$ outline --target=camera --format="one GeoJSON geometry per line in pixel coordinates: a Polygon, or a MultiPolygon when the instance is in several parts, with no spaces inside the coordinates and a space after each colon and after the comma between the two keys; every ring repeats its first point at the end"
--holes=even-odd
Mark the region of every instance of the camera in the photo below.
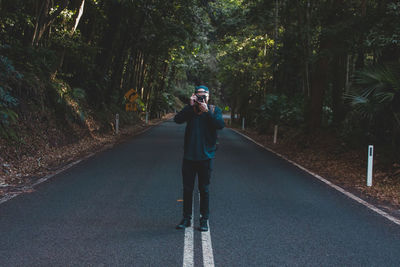
{"type": "Polygon", "coordinates": [[[204,95],[196,95],[196,101],[202,103],[206,102],[206,96],[204,95]]]}

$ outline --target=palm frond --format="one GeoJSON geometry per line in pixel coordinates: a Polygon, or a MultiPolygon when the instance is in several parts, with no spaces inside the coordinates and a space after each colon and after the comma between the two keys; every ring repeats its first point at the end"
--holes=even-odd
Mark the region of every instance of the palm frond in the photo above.
{"type": "Polygon", "coordinates": [[[368,98],[364,96],[359,96],[355,95],[354,96],[353,95],[351,99],[351,103],[353,106],[360,105],[364,105],[368,103],[368,98]]]}
{"type": "Polygon", "coordinates": [[[400,72],[398,67],[393,65],[380,65],[376,66],[373,66],[357,72],[353,82],[361,88],[361,94],[366,97],[367,97],[376,92],[391,92],[400,90],[400,72]]]}
{"type": "Polygon", "coordinates": [[[392,101],[394,97],[395,93],[391,92],[377,92],[375,95],[375,99],[376,99],[378,103],[386,104],[390,104],[392,101]]]}
{"type": "Polygon", "coordinates": [[[348,94],[344,95],[344,99],[348,100],[358,114],[365,119],[372,121],[381,116],[390,109],[387,108],[393,104],[393,100],[397,92],[400,92],[400,65],[376,65],[357,72],[354,78],[354,83],[356,87],[348,94]]]}

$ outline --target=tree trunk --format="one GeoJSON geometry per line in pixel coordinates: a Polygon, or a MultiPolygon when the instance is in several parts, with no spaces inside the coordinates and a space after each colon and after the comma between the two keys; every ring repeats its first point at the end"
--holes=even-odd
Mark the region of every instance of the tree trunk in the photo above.
{"type": "Polygon", "coordinates": [[[155,67],[156,62],[154,58],[152,58],[149,64],[149,68],[150,68],[149,72],[146,78],[143,82],[143,83],[147,80],[149,81],[147,85],[146,83],[145,93],[145,97],[144,101],[145,101],[146,110],[149,111],[150,105],[151,94],[153,89],[153,85],[154,75],[156,72],[156,65],[155,67]]]}
{"type": "Polygon", "coordinates": [[[273,86],[275,93],[277,90],[277,83],[278,79],[277,75],[278,70],[277,65],[278,65],[277,58],[278,60],[277,50],[278,40],[279,14],[279,0],[275,0],[275,9],[274,36],[274,49],[273,47],[274,54],[274,58],[273,81],[273,86]]]}
{"type": "MultiPolygon", "coordinates": [[[[363,44],[364,40],[364,35],[363,33],[360,37],[360,38],[357,45],[358,47],[356,63],[356,69],[359,70],[363,69],[365,65],[364,61],[365,57],[365,49],[363,44]]],[[[361,21],[364,21],[366,17],[367,7],[367,0],[362,0],[360,8],[361,21]]],[[[378,1],[381,2],[383,1],[378,1]]]]}
{"type": "Polygon", "coordinates": [[[121,14],[122,10],[122,6],[119,2],[115,1],[104,2],[105,4],[110,6],[106,7],[108,11],[107,17],[109,18],[109,25],[107,31],[107,33],[103,35],[103,38],[100,45],[102,52],[98,56],[96,61],[99,68],[99,75],[98,80],[104,80],[105,76],[107,76],[109,70],[112,64],[114,49],[115,44],[118,42],[120,33],[121,20],[122,16],[121,14]]]}
{"type": "MultiPolygon", "coordinates": [[[[345,90],[346,83],[346,79],[347,55],[347,46],[341,37],[341,32],[340,31],[332,35],[328,36],[331,44],[330,50],[333,52],[332,60],[332,64],[329,64],[333,67],[332,74],[330,77],[332,80],[332,101],[333,121],[333,125],[338,126],[340,122],[344,119],[344,112],[343,99],[342,97],[345,90]]],[[[332,23],[331,27],[336,27],[345,19],[345,15],[343,9],[346,4],[345,4],[344,0],[339,1],[335,0],[333,6],[333,11],[332,19],[329,19],[332,23]]]]}
{"type": "Polygon", "coordinates": [[[329,42],[327,38],[323,32],[320,38],[320,51],[313,73],[312,72],[311,88],[310,105],[308,115],[308,128],[310,131],[314,131],[320,127],[322,122],[322,116],[323,110],[322,110],[325,91],[328,85],[329,59],[327,53],[329,46],[329,42]]]}
{"type": "Polygon", "coordinates": [[[309,60],[311,54],[310,33],[310,23],[311,13],[310,8],[311,10],[311,5],[310,0],[307,1],[306,14],[306,37],[304,49],[305,58],[304,59],[304,81],[306,92],[307,97],[311,97],[310,81],[309,60]]]}
{"type": "Polygon", "coordinates": [[[122,88],[127,89],[133,88],[137,89],[136,88],[132,86],[131,82],[134,75],[136,56],[137,58],[137,53],[136,53],[133,48],[129,49],[127,62],[125,68],[124,66],[124,71],[122,88]]]}
{"type": "Polygon", "coordinates": [[[231,108],[231,124],[234,124],[235,122],[235,107],[236,109],[235,105],[232,105],[231,108]]]}
{"type": "Polygon", "coordinates": [[[347,54],[343,54],[341,55],[335,55],[334,61],[332,65],[334,69],[333,68],[332,85],[332,99],[333,119],[333,123],[336,127],[344,118],[344,114],[342,97],[345,90],[346,78],[347,54]]]}
{"type": "Polygon", "coordinates": [[[114,90],[119,90],[121,89],[121,85],[120,83],[122,78],[123,72],[124,62],[126,57],[127,51],[127,45],[129,41],[129,35],[125,35],[125,37],[122,41],[118,49],[118,52],[114,59],[113,66],[112,70],[113,70],[111,79],[111,83],[107,91],[106,98],[106,103],[109,104],[111,103],[112,97],[111,97],[114,90]]]}
{"type": "Polygon", "coordinates": [[[142,59],[142,63],[141,64],[142,68],[141,69],[140,74],[139,78],[140,77],[138,85],[138,89],[139,87],[142,91],[143,93],[144,89],[144,84],[146,76],[148,72],[148,67],[144,60],[145,59],[142,59]]]}
{"type": "Polygon", "coordinates": [[[167,62],[164,62],[163,65],[163,67],[161,79],[159,90],[161,92],[163,92],[165,90],[166,86],[165,80],[166,80],[168,72],[168,68],[169,66],[167,62]]]}
{"type": "Polygon", "coordinates": [[[69,2],[68,0],[63,0],[58,8],[53,14],[49,15],[51,1],[49,0],[44,0],[42,3],[41,8],[40,8],[36,18],[35,28],[32,40],[32,46],[37,46],[39,43],[44,34],[50,27],[63,10],[68,6],[69,2]]]}
{"type": "Polygon", "coordinates": [[[77,28],[81,18],[83,14],[85,2],[85,0],[82,0],[78,14],[76,18],[75,23],[70,35],[72,36],[75,32],[77,28]]]}
{"type": "MultiPolygon", "coordinates": [[[[85,0],[82,0],[82,2],[79,9],[77,17],[76,17],[74,26],[69,34],[72,38],[78,26],[84,10],[85,0]]],[[[52,75],[53,79],[57,75],[58,71],[62,68],[64,61],[66,53],[66,49],[64,46],[63,50],[62,54],[61,54],[59,63],[56,69],[52,75]]]]}
{"type": "Polygon", "coordinates": [[[136,84],[137,84],[136,87],[140,90],[142,91],[142,99],[144,99],[144,84],[145,78],[147,74],[147,65],[145,60],[145,56],[143,52],[140,52],[140,55],[138,64],[138,68],[136,84]]]}
{"type": "Polygon", "coordinates": [[[129,86],[130,88],[134,88],[138,89],[137,84],[137,78],[139,66],[139,55],[140,53],[137,49],[132,56],[133,61],[132,62],[132,69],[131,74],[129,78],[129,86]]]}

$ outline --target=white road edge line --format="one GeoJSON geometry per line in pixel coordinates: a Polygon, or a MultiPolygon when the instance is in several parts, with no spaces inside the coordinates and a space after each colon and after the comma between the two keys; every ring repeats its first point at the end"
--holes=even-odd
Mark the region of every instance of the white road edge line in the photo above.
{"type": "MultiPolygon", "coordinates": [[[[203,266],[206,267],[214,267],[214,260],[212,247],[211,238],[209,221],[208,224],[209,230],[206,232],[201,232],[202,247],[203,257],[203,266]]],[[[200,201],[200,195],[199,197],[199,203],[200,201]]]]}
{"type": "Polygon", "coordinates": [[[285,160],[313,176],[321,181],[352,199],[363,205],[384,217],[394,223],[400,226],[400,220],[390,215],[384,211],[373,205],[367,202],[338,186],[329,181],[317,174],[316,174],[284,156],[261,144],[251,138],[240,132],[234,129],[231,128],[229,129],[233,131],[251,141],[263,148],[285,160]]]}
{"type": "Polygon", "coordinates": [[[194,265],[194,231],[193,227],[194,215],[194,202],[192,199],[192,222],[190,227],[185,227],[184,244],[183,263],[183,267],[193,267],[194,265]]]}

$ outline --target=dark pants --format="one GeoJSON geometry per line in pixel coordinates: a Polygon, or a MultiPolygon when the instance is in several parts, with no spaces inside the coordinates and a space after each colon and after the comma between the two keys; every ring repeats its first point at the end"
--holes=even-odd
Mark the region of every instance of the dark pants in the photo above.
{"type": "Polygon", "coordinates": [[[191,218],[192,212],[193,191],[194,187],[196,174],[198,175],[198,186],[200,193],[200,213],[202,217],[208,219],[209,217],[209,187],[212,168],[212,160],[197,161],[193,161],[184,159],[182,167],[183,185],[183,216],[187,218],[191,218]]]}

